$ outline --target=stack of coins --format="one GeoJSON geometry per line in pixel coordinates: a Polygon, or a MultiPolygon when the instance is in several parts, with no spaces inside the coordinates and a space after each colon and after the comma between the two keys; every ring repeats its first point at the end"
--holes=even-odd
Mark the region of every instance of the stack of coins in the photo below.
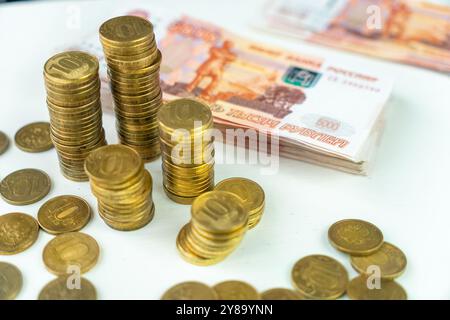
{"type": "Polygon", "coordinates": [[[121,144],[129,146],[136,150],[144,161],[150,161],[159,156],[160,152],[158,134],[158,126],[156,118],[157,113],[162,103],[162,94],[159,81],[159,70],[161,62],[161,54],[156,45],[152,24],[145,19],[133,16],[121,16],[106,21],[100,28],[100,38],[106,58],[115,107],[116,125],[121,144]]]}
{"type": "Polygon", "coordinates": [[[100,82],[98,73],[99,65],[96,58],[86,53],[77,51],[59,53],[51,58],[44,65],[44,76],[47,93],[47,103],[50,116],[51,128],[51,138],[58,154],[61,171],[66,178],[76,181],[87,181],[88,178],[84,170],[84,161],[90,151],[106,144],[105,135],[102,125],[102,114],[100,98],[100,82]]]}
{"type": "Polygon", "coordinates": [[[210,108],[206,105],[195,100],[187,99],[178,99],[170,102],[162,106],[158,114],[162,160],[163,179],[164,189],[169,198],[179,203],[190,204],[202,193],[212,190],[214,186],[214,140],[212,136],[213,118],[210,108]]]}
{"type": "Polygon", "coordinates": [[[152,199],[152,178],[149,172],[145,170],[143,162],[138,153],[129,147],[121,145],[109,145],[98,149],[91,153],[86,160],[85,167],[86,171],[89,176],[93,194],[97,197],[98,203],[98,207],[100,215],[107,224],[114,229],[127,231],[141,228],[150,222],[154,215],[154,205],[152,199]]]}
{"type": "Polygon", "coordinates": [[[191,211],[192,217],[191,221],[182,228],[177,237],[177,247],[182,257],[187,261],[193,264],[206,266],[217,263],[225,259],[230,253],[234,251],[243,238],[248,228],[248,214],[245,210],[239,197],[229,192],[221,191],[212,191],[203,194],[195,199],[192,205],[191,211]]]}
{"type": "Polygon", "coordinates": [[[249,216],[249,229],[253,228],[258,224],[262,217],[264,211],[265,203],[265,194],[263,190],[260,185],[253,181],[249,179],[236,177],[223,180],[216,185],[215,190],[227,191],[232,193],[238,196],[243,201],[244,209],[248,212],[249,216]]]}

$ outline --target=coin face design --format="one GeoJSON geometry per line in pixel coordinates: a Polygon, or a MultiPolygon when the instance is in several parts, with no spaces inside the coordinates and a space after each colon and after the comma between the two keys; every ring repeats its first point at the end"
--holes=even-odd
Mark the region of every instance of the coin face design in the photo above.
{"type": "Polygon", "coordinates": [[[57,54],[49,59],[44,66],[45,75],[52,81],[56,83],[63,84],[77,82],[82,82],[94,76],[98,73],[99,66],[97,58],[86,53],[78,51],[69,51],[57,54]]]}
{"type": "Polygon", "coordinates": [[[184,282],[177,285],[171,288],[162,296],[161,300],[217,300],[218,296],[214,290],[208,286],[202,283],[198,282],[191,281],[189,282],[184,282]]]}
{"type": "Polygon", "coordinates": [[[15,266],[11,264],[4,262],[0,262],[0,300],[12,300],[16,298],[20,291],[22,287],[23,280],[22,279],[22,275],[19,269],[15,266]]]}
{"type": "Polygon", "coordinates": [[[369,283],[367,283],[371,280],[363,276],[358,276],[350,281],[348,286],[347,293],[350,299],[355,300],[407,300],[407,294],[403,287],[399,285],[396,281],[384,280],[382,278],[379,288],[376,287],[369,283]]]}
{"type": "Polygon", "coordinates": [[[44,263],[49,271],[57,275],[66,275],[69,267],[78,266],[81,273],[85,273],[94,267],[98,260],[99,256],[99,247],[94,238],[86,234],[78,232],[72,232],[59,235],[49,242],[44,249],[43,256],[44,263]]]}
{"type": "Polygon", "coordinates": [[[224,281],[214,286],[213,288],[216,292],[220,300],[259,300],[260,296],[257,290],[251,285],[241,281],[224,281]]]}
{"type": "Polygon", "coordinates": [[[368,255],[377,251],[383,245],[383,235],[379,228],[368,222],[362,220],[352,219],[342,220],[337,222],[330,227],[328,233],[328,237],[331,244],[337,249],[348,254],[360,256],[361,255],[368,255]]]}
{"type": "Polygon", "coordinates": [[[207,125],[212,121],[212,114],[210,108],[206,105],[196,100],[190,99],[177,99],[163,105],[158,112],[158,120],[160,125],[173,130],[180,129],[190,130],[201,129],[207,125]]]}
{"type": "Polygon", "coordinates": [[[128,43],[138,41],[148,36],[153,34],[153,27],[151,23],[147,20],[136,16],[119,16],[111,19],[102,24],[99,31],[101,36],[105,41],[112,42],[117,42],[119,43],[124,41],[128,43]]]}
{"type": "Polygon", "coordinates": [[[138,171],[142,169],[143,163],[138,153],[131,148],[121,145],[109,145],[96,149],[90,153],[85,162],[85,167],[87,174],[95,180],[105,182],[110,182],[125,181],[134,176],[138,171]]]}
{"type": "Polygon", "coordinates": [[[9,145],[9,140],[6,134],[0,131],[0,155],[2,154],[8,149],[9,145]]]}
{"type": "Polygon", "coordinates": [[[62,195],[49,200],[38,210],[38,221],[41,227],[46,231],[52,234],[57,234],[78,231],[84,227],[89,222],[91,215],[91,210],[89,204],[84,200],[78,197],[70,195],[62,195]]]}
{"type": "Polygon", "coordinates": [[[192,205],[192,218],[195,222],[195,223],[200,225],[205,229],[217,232],[232,232],[232,231],[240,228],[248,223],[248,214],[244,209],[241,201],[239,197],[229,192],[221,191],[210,191],[203,194],[196,198],[192,205]]]}
{"type": "Polygon", "coordinates": [[[215,190],[227,191],[232,193],[238,196],[242,200],[245,210],[251,212],[261,207],[264,203],[265,195],[263,189],[255,182],[251,180],[243,178],[230,178],[220,182],[216,185],[215,190]]]}
{"type": "Polygon", "coordinates": [[[7,202],[14,205],[25,205],[37,202],[43,198],[49,193],[51,186],[51,182],[49,176],[41,170],[33,169],[23,169],[14,172],[5,177],[0,184],[0,193],[3,199],[7,202]]]}
{"type": "Polygon", "coordinates": [[[265,291],[261,294],[262,300],[303,300],[303,296],[299,293],[295,291],[290,289],[280,288],[273,288],[275,289],[270,289],[265,291]]]}
{"type": "Polygon", "coordinates": [[[24,151],[33,153],[46,151],[52,148],[53,146],[50,135],[50,124],[47,122],[36,122],[27,125],[23,127],[17,132],[15,136],[15,140],[16,146],[20,149],[24,151]]]}
{"type": "Polygon", "coordinates": [[[39,227],[37,221],[32,217],[23,213],[9,213],[4,215],[0,216],[0,254],[5,255],[10,255],[19,253],[25,250],[35,243],[38,237],[39,227]]]}
{"type": "Polygon", "coordinates": [[[38,300],[97,300],[97,295],[96,290],[93,284],[88,280],[84,278],[80,278],[79,283],[69,277],[65,276],[61,276],[56,279],[48,283],[41,291],[38,296],[38,300]]]}
{"type": "Polygon", "coordinates": [[[306,296],[313,299],[337,299],[345,293],[348,282],[348,274],[344,267],[336,260],[327,256],[321,255],[310,255],[299,260],[294,266],[292,270],[292,280],[296,289],[306,296]]]}
{"type": "Polygon", "coordinates": [[[397,247],[387,242],[384,242],[380,249],[371,255],[365,256],[351,256],[351,263],[356,271],[362,274],[370,274],[369,268],[374,266],[379,268],[381,274],[381,278],[389,280],[392,280],[400,276],[406,268],[407,263],[407,259],[404,253],[397,247]]]}

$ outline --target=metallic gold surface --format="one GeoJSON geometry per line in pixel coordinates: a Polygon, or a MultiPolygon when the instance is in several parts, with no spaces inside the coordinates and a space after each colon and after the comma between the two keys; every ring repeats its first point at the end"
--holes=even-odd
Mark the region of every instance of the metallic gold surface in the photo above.
{"type": "Polygon", "coordinates": [[[295,291],[290,289],[280,288],[274,288],[265,291],[261,293],[261,296],[262,300],[304,300],[304,297],[299,293],[295,291]]]}
{"type": "Polygon", "coordinates": [[[26,205],[34,203],[45,197],[49,192],[51,188],[51,181],[48,175],[43,171],[35,169],[23,169],[14,172],[5,177],[0,184],[0,195],[5,201],[13,205],[26,205]]]}
{"type": "Polygon", "coordinates": [[[232,281],[226,281],[216,284],[213,288],[216,292],[218,296],[219,300],[259,300],[261,299],[260,295],[256,289],[252,286],[246,282],[238,281],[230,280],[232,281]]]}
{"type": "Polygon", "coordinates": [[[348,286],[347,293],[350,299],[355,300],[407,300],[407,294],[405,290],[397,282],[393,281],[385,280],[381,280],[380,288],[372,287],[373,283],[369,285],[366,277],[362,276],[358,276],[350,281],[348,286]]]}
{"type": "Polygon", "coordinates": [[[97,293],[95,288],[93,284],[88,280],[84,278],[79,278],[79,287],[77,287],[77,283],[73,283],[73,281],[69,278],[71,277],[61,276],[49,282],[41,291],[38,296],[38,300],[97,300],[97,293]]]}
{"type": "Polygon", "coordinates": [[[50,124],[47,122],[36,122],[27,125],[18,130],[15,136],[15,143],[17,147],[23,151],[28,152],[34,153],[46,151],[53,148],[53,144],[51,140],[50,133],[50,124]]]}
{"type": "Polygon", "coordinates": [[[23,282],[22,274],[20,270],[15,266],[9,263],[4,262],[0,262],[0,300],[14,300],[20,292],[22,288],[23,282]]]}
{"type": "Polygon", "coordinates": [[[0,155],[4,153],[8,149],[9,145],[9,139],[7,135],[4,132],[0,131],[0,155]]]}
{"type": "Polygon", "coordinates": [[[167,290],[162,297],[161,300],[218,300],[218,296],[216,292],[210,287],[202,283],[198,282],[191,281],[189,282],[184,282],[176,285],[167,290]]]}
{"type": "Polygon", "coordinates": [[[39,230],[39,226],[36,220],[29,215],[22,213],[10,213],[0,216],[0,255],[13,255],[24,251],[34,244],[38,238],[39,230]]]}

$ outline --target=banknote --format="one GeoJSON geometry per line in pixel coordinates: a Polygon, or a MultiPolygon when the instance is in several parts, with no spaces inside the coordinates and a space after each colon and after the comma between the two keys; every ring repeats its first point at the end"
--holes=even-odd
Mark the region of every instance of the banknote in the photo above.
{"type": "MultiPolygon", "coordinates": [[[[232,33],[217,25],[184,15],[158,15],[156,10],[141,9],[131,11],[156,22],[154,29],[163,58],[160,71],[161,85],[165,101],[183,97],[195,97],[210,104],[217,128],[251,128],[279,138],[281,155],[325,165],[356,173],[363,173],[365,163],[368,159],[370,142],[376,130],[378,121],[392,90],[392,79],[382,73],[366,69],[364,65],[346,65],[332,58],[306,55],[301,52],[294,52],[250,40],[232,33]]],[[[100,61],[105,61],[96,36],[84,43],[80,49],[91,51],[99,56],[100,61]]],[[[103,86],[104,106],[112,106],[108,86],[103,86]]],[[[108,82],[106,69],[102,68],[102,81],[108,82]]]]}
{"type": "Polygon", "coordinates": [[[274,31],[294,36],[315,43],[417,66],[447,73],[450,73],[450,6],[419,0],[317,0],[313,1],[303,0],[270,0],[265,7],[257,25],[267,30],[274,31]]]}

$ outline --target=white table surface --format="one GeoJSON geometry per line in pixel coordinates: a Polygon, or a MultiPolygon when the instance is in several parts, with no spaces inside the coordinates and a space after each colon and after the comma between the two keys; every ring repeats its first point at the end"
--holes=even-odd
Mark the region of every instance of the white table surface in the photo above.
{"type": "MultiPolygon", "coordinates": [[[[178,231],[190,218],[189,207],[172,203],[162,191],[160,159],[147,165],[154,178],[155,219],[146,228],[132,232],[117,232],[106,226],[96,212],[92,220],[82,231],[96,238],[102,250],[98,265],[84,276],[94,283],[101,299],[158,299],[167,288],[181,281],[198,280],[210,284],[229,279],[241,279],[251,283],[260,290],[276,287],[290,287],[290,272],[294,263],[305,255],[319,253],[335,257],[345,265],[352,277],[356,276],[347,256],[336,251],[327,242],[327,229],[332,223],[343,218],[360,218],[373,222],[382,229],[386,240],[399,246],[408,257],[408,268],[399,281],[406,289],[411,299],[450,299],[450,189],[450,149],[449,138],[450,116],[450,77],[434,72],[306,44],[293,39],[266,34],[251,27],[252,17],[261,1],[166,0],[145,2],[173,8],[213,22],[252,38],[309,54],[337,56],[351,64],[364,64],[368,67],[383,70],[395,77],[396,83],[389,109],[386,131],[377,155],[375,166],[369,177],[355,176],[300,162],[282,159],[278,175],[262,176],[257,165],[216,165],[217,181],[232,176],[244,176],[259,182],[265,188],[267,205],[264,217],[259,226],[247,234],[240,247],[225,262],[209,267],[197,267],[184,262],[176,252],[175,241],[178,231]]],[[[98,26],[115,12],[115,1],[72,2],[46,1],[0,5],[0,129],[8,134],[11,139],[20,127],[31,122],[48,119],[42,75],[43,64],[55,49],[78,43],[97,30],[98,26]],[[81,29],[66,29],[65,24],[74,3],[81,12],[81,29]]],[[[53,183],[51,193],[43,201],[19,208],[0,201],[0,214],[17,211],[36,216],[38,208],[51,197],[63,194],[74,194],[86,198],[94,209],[96,202],[87,183],[70,182],[60,175],[55,150],[37,154],[28,154],[12,146],[0,159],[0,179],[15,170],[28,167],[42,168],[51,176],[53,183]]],[[[53,237],[41,231],[37,242],[29,250],[14,256],[1,256],[0,260],[13,263],[23,271],[24,287],[18,299],[35,299],[43,286],[54,277],[46,270],[41,257],[44,246],[53,237]]],[[[109,143],[117,142],[113,116],[105,113],[104,125],[109,143]]]]}

